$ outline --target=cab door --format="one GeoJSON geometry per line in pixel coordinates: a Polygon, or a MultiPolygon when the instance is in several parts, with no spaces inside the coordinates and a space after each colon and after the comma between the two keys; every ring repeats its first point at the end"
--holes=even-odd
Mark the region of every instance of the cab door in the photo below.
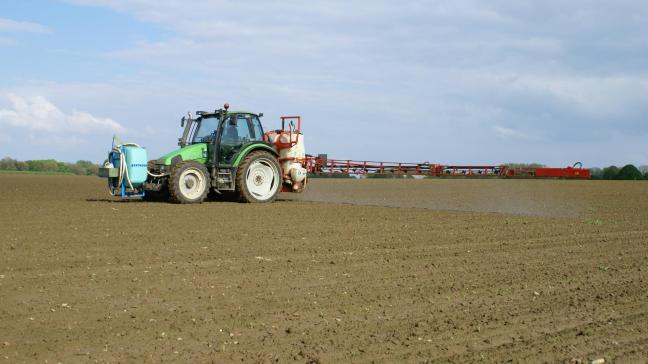
{"type": "Polygon", "coordinates": [[[251,115],[241,114],[230,114],[225,119],[222,127],[221,138],[219,148],[219,164],[224,165],[231,165],[233,160],[244,145],[256,139],[251,127],[251,115]]]}

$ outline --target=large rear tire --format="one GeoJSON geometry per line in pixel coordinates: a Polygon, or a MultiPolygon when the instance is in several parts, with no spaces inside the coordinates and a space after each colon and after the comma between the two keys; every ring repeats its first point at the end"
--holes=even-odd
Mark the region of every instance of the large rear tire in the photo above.
{"type": "Polygon", "coordinates": [[[275,200],[280,192],[282,183],[281,169],[276,157],[270,153],[265,151],[255,151],[248,154],[237,170],[236,183],[236,188],[240,202],[259,203],[271,202],[275,200]]]}
{"type": "Polygon", "coordinates": [[[173,202],[181,204],[202,203],[205,199],[210,188],[210,178],[207,169],[203,164],[193,161],[184,161],[178,163],[172,167],[168,183],[170,200],[173,202]]]}

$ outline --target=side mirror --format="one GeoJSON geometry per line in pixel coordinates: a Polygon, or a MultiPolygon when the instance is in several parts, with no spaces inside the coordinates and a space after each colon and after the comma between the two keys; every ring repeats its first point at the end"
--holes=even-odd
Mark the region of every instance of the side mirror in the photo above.
{"type": "Polygon", "coordinates": [[[258,116],[260,118],[264,116],[264,113],[259,113],[258,116]]]}
{"type": "Polygon", "coordinates": [[[185,123],[185,119],[186,120],[184,116],[181,118],[181,127],[184,127],[185,123]]]}

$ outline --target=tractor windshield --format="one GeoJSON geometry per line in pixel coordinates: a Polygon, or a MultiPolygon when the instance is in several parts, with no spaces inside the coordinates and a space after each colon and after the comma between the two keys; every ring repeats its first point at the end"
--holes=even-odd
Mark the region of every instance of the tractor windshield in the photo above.
{"type": "Polygon", "coordinates": [[[218,123],[220,119],[217,115],[202,117],[196,120],[196,125],[194,130],[194,134],[192,139],[192,143],[200,143],[207,142],[210,136],[215,136],[216,131],[218,127],[218,123]]]}

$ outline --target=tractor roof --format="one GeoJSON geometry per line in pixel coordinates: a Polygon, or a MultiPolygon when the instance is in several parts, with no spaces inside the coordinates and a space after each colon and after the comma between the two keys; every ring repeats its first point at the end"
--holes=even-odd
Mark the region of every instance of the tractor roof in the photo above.
{"type": "MultiPolygon", "coordinates": [[[[250,114],[258,116],[260,114],[258,113],[251,112],[247,111],[239,110],[236,110],[232,111],[227,111],[228,114],[250,114]]],[[[202,116],[208,116],[216,114],[221,110],[216,110],[214,111],[202,111],[202,116]]]]}

